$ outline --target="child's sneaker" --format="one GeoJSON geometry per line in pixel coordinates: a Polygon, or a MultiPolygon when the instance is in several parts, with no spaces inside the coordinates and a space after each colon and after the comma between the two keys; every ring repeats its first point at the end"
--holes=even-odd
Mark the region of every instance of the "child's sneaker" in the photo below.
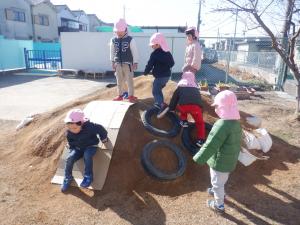
{"type": "Polygon", "coordinates": [[[127,99],[128,97],[128,92],[124,92],[122,95],[123,99],[127,99]]]}
{"type": "Polygon", "coordinates": [[[67,190],[70,186],[72,182],[73,178],[73,177],[69,178],[64,178],[63,182],[61,186],[61,191],[63,192],[67,191],[67,190]]]}
{"type": "MultiPolygon", "coordinates": [[[[212,196],[214,196],[214,192],[213,192],[212,188],[208,188],[207,191],[208,194],[212,196]]],[[[224,199],[226,202],[226,192],[224,195],[224,199]]]]}
{"type": "Polygon", "coordinates": [[[212,200],[207,200],[207,206],[212,210],[216,212],[221,214],[225,213],[225,209],[224,204],[218,206],[215,201],[215,200],[210,199],[212,200]]]}
{"type": "Polygon", "coordinates": [[[159,119],[163,117],[169,110],[169,109],[168,105],[164,104],[160,109],[157,115],[158,120],[159,119]]]}
{"type": "Polygon", "coordinates": [[[123,96],[121,95],[116,96],[113,100],[114,101],[122,101],[123,100],[123,96]]]}
{"type": "Polygon", "coordinates": [[[126,98],[130,101],[128,102],[136,102],[137,101],[137,97],[133,96],[128,96],[128,98],[126,98]]]}
{"type": "Polygon", "coordinates": [[[188,126],[188,121],[186,120],[182,120],[181,119],[180,124],[183,128],[187,128],[188,126]]]}
{"type": "Polygon", "coordinates": [[[86,177],[86,175],[80,185],[80,186],[84,188],[88,188],[91,184],[93,182],[93,178],[90,177],[86,177]]]}
{"type": "Polygon", "coordinates": [[[204,140],[200,139],[198,140],[197,140],[196,144],[198,147],[202,147],[202,145],[206,142],[204,140]]]}
{"type": "Polygon", "coordinates": [[[154,103],[154,107],[160,110],[161,108],[161,107],[158,103],[154,103]]]}

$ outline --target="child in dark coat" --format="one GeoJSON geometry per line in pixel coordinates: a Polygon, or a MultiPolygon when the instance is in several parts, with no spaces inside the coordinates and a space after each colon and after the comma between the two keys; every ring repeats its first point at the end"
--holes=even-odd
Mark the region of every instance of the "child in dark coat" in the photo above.
{"type": "Polygon", "coordinates": [[[69,111],[64,121],[67,127],[67,139],[69,147],[69,154],[66,161],[65,170],[65,174],[63,183],[61,187],[61,191],[64,192],[68,189],[73,179],[72,172],[74,163],[78,160],[83,157],[85,165],[84,178],[80,186],[86,188],[90,186],[93,181],[93,157],[98,149],[99,139],[98,134],[102,143],[106,143],[109,141],[107,136],[107,132],[103,126],[98,124],[93,123],[87,120],[84,115],[83,111],[79,109],[73,109],[69,111]]]}
{"type": "Polygon", "coordinates": [[[162,91],[169,79],[171,75],[171,69],[174,65],[174,60],[172,54],[171,54],[165,38],[162,33],[154,33],[150,39],[150,46],[155,50],[151,54],[148,62],[146,66],[144,71],[144,75],[150,74],[150,70],[155,78],[153,84],[152,92],[154,99],[154,106],[159,108],[160,112],[164,111],[167,107],[164,101],[164,97],[162,91]]]}
{"type": "Polygon", "coordinates": [[[197,132],[197,137],[198,139],[196,143],[197,147],[201,147],[204,142],[205,138],[205,124],[203,120],[202,111],[202,106],[201,97],[198,86],[195,81],[195,77],[194,73],[190,72],[186,72],[182,74],[182,79],[178,83],[177,88],[173,94],[169,106],[166,110],[158,114],[157,118],[161,118],[164,114],[165,115],[167,111],[174,111],[176,107],[180,113],[180,117],[181,121],[180,122],[183,127],[188,127],[187,117],[190,113],[195,121],[197,132]]]}

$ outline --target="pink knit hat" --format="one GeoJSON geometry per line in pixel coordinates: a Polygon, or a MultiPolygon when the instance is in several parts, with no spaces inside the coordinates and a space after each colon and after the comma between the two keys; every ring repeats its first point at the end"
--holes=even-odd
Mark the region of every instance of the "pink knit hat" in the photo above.
{"type": "Polygon", "coordinates": [[[184,32],[187,33],[193,31],[194,31],[195,37],[198,38],[199,38],[199,33],[195,27],[188,27],[186,31],[184,32]]]}
{"type": "Polygon", "coordinates": [[[162,50],[166,52],[170,51],[169,47],[168,46],[165,38],[163,34],[159,33],[156,33],[152,35],[150,39],[149,45],[152,46],[156,44],[159,44],[161,46],[162,50]]]}
{"type": "Polygon", "coordinates": [[[126,23],[125,19],[119,19],[119,21],[114,24],[114,32],[121,32],[126,31],[127,27],[127,23],[126,23]]]}
{"type": "Polygon", "coordinates": [[[221,119],[230,120],[236,120],[240,119],[240,116],[237,105],[237,98],[235,94],[231,91],[227,90],[225,90],[220,92],[215,96],[213,105],[211,106],[216,106],[215,111],[217,114],[221,119]]]}
{"type": "Polygon", "coordinates": [[[191,72],[184,72],[182,76],[182,79],[179,81],[177,86],[182,87],[198,87],[195,81],[195,74],[191,72]]]}
{"type": "Polygon", "coordinates": [[[65,123],[71,123],[84,122],[88,120],[89,119],[85,118],[84,112],[80,109],[73,109],[69,111],[66,116],[64,120],[65,123]]]}

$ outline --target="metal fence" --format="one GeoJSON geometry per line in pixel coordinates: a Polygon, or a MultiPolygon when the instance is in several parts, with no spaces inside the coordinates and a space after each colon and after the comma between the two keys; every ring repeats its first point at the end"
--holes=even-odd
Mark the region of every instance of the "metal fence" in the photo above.
{"type": "Polygon", "coordinates": [[[27,50],[25,47],[24,51],[24,55],[26,67],[26,69],[41,69],[56,70],[62,68],[62,62],[61,51],[40,50],[27,50]]]}
{"type": "MultiPolygon", "coordinates": [[[[231,76],[230,72],[234,69],[239,69],[251,73],[255,75],[259,75],[264,78],[270,83],[274,84],[280,79],[278,75],[284,66],[285,66],[280,56],[272,47],[272,42],[270,38],[266,37],[257,37],[253,38],[245,37],[201,37],[200,41],[203,45],[204,52],[210,50],[214,50],[217,54],[217,63],[221,64],[224,66],[226,74],[226,81],[228,81],[227,76],[231,76]]],[[[300,61],[300,55],[298,52],[298,48],[296,48],[295,59],[296,61],[300,61]]],[[[207,59],[206,62],[210,62],[207,59]]]]}

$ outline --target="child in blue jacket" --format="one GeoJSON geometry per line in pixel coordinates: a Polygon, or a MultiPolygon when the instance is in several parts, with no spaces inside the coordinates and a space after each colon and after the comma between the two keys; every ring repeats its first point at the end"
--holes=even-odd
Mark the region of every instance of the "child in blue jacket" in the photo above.
{"type": "Polygon", "coordinates": [[[98,149],[99,139],[98,134],[102,143],[106,143],[109,141],[107,136],[107,132],[103,126],[98,124],[93,123],[87,120],[84,115],[83,111],[79,109],[71,109],[68,113],[64,121],[67,127],[67,139],[69,147],[69,154],[66,161],[65,170],[65,174],[63,183],[61,187],[61,191],[64,192],[68,189],[73,179],[72,172],[74,163],[78,160],[83,157],[85,165],[84,178],[80,186],[86,188],[90,186],[93,181],[93,157],[98,149]]]}
{"type": "Polygon", "coordinates": [[[174,60],[172,54],[171,54],[165,38],[162,33],[156,33],[151,36],[149,45],[155,50],[151,53],[150,58],[146,66],[144,71],[144,75],[150,74],[150,70],[155,78],[153,84],[152,92],[154,99],[154,106],[159,108],[159,113],[166,110],[167,106],[164,102],[164,97],[162,91],[169,79],[171,75],[171,68],[175,65],[174,60]]]}

